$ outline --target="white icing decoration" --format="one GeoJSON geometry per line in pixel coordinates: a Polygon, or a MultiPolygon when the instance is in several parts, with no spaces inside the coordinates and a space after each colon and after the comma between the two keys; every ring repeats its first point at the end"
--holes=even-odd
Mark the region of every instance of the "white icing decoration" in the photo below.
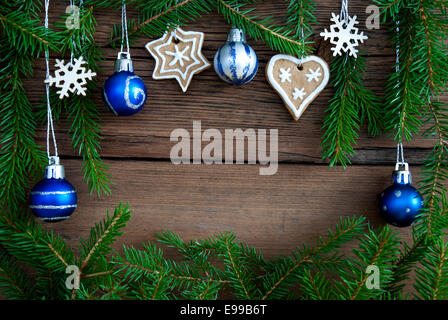
{"type": "Polygon", "coordinates": [[[294,88],[293,97],[294,100],[298,100],[296,99],[300,98],[300,100],[304,100],[303,99],[306,94],[306,93],[303,88],[299,90],[298,88],[294,88]]]}
{"type": "Polygon", "coordinates": [[[319,67],[314,71],[314,70],[310,68],[307,70],[311,73],[304,75],[307,77],[307,81],[310,82],[313,80],[316,80],[314,81],[319,82],[319,78],[322,74],[320,72],[320,67],[319,67]]]}
{"type": "Polygon", "coordinates": [[[286,81],[291,82],[291,77],[290,68],[289,68],[285,70],[284,68],[280,68],[280,72],[281,72],[279,76],[280,78],[282,83],[284,83],[286,81]]]}
{"type": "Polygon", "coordinates": [[[173,56],[175,58],[167,65],[171,66],[176,65],[178,62],[182,68],[184,65],[184,64],[183,60],[190,61],[190,58],[187,56],[185,56],[185,52],[191,47],[187,46],[181,51],[179,51],[178,45],[175,45],[175,52],[167,51],[166,50],[166,54],[173,56]]]}

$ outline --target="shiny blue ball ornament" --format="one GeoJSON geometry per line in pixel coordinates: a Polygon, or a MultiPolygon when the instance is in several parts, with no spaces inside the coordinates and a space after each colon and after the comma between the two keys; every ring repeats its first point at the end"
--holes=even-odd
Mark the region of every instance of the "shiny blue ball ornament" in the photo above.
{"type": "Polygon", "coordinates": [[[214,57],[214,69],[219,78],[229,84],[234,85],[243,85],[251,81],[256,75],[258,68],[258,58],[253,48],[246,43],[246,39],[244,31],[233,26],[230,31],[226,42],[216,53],[214,57]]]}
{"type": "Polygon", "coordinates": [[[115,65],[115,73],[106,80],[103,87],[103,98],[107,106],[115,115],[124,116],[128,116],[137,113],[144,105],[146,101],[147,93],[144,83],[140,77],[134,74],[133,64],[129,54],[126,52],[119,52],[115,65]]]}
{"type": "Polygon", "coordinates": [[[30,194],[30,207],[36,217],[46,222],[56,222],[69,218],[77,207],[77,194],[75,188],[65,179],[64,168],[59,162],[59,157],[50,157],[50,165],[46,166],[44,179],[37,183],[32,190],[30,194]]]}
{"type": "Polygon", "coordinates": [[[387,223],[399,227],[406,227],[411,225],[416,219],[419,213],[419,210],[423,208],[423,199],[419,192],[411,184],[411,175],[407,163],[397,163],[392,179],[393,184],[382,192],[379,197],[379,210],[381,215],[387,223]],[[404,166],[404,169],[400,169],[400,166],[404,166]]]}

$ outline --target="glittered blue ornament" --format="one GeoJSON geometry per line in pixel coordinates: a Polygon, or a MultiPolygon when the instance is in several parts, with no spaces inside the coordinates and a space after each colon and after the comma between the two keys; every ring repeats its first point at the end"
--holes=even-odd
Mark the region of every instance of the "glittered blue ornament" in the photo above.
{"type": "Polygon", "coordinates": [[[64,178],[64,167],[60,165],[58,157],[51,157],[50,162],[51,164],[46,167],[44,179],[37,183],[32,190],[30,194],[30,206],[35,216],[44,221],[49,222],[55,222],[68,219],[77,207],[77,196],[75,188],[64,178]]]}
{"type": "Polygon", "coordinates": [[[140,77],[134,74],[133,64],[129,54],[125,52],[119,52],[115,65],[115,73],[106,80],[103,87],[103,98],[108,108],[116,115],[125,116],[131,115],[142,109],[146,101],[147,93],[144,83],[140,77]]]}
{"type": "Polygon", "coordinates": [[[392,181],[393,184],[384,190],[379,197],[379,209],[380,213],[386,222],[395,226],[402,227],[410,226],[416,219],[419,213],[419,210],[423,208],[423,199],[419,192],[411,185],[411,175],[407,163],[397,163],[393,176],[392,181]],[[406,169],[400,169],[400,165],[404,166],[406,169]]]}
{"type": "Polygon", "coordinates": [[[251,81],[256,75],[258,68],[258,58],[253,48],[246,43],[246,38],[243,30],[233,27],[230,31],[226,42],[216,53],[214,57],[214,68],[216,73],[221,80],[233,85],[242,85],[251,81]]]}

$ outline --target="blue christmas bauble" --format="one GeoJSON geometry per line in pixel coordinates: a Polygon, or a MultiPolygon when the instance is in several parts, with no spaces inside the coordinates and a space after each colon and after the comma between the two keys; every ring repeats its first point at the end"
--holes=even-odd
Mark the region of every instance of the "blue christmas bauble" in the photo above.
{"type": "Polygon", "coordinates": [[[379,210],[381,215],[384,219],[388,223],[398,227],[406,227],[411,225],[416,219],[419,213],[419,210],[423,208],[423,199],[420,193],[410,183],[410,175],[408,171],[395,171],[392,185],[385,189],[379,196],[379,210]]]}
{"type": "Polygon", "coordinates": [[[236,85],[242,85],[251,81],[256,75],[258,68],[258,58],[253,48],[246,43],[245,34],[241,29],[236,28],[232,28],[229,33],[226,43],[217,51],[214,57],[214,69],[219,78],[229,84],[236,85]]]}
{"type": "Polygon", "coordinates": [[[144,83],[140,77],[129,71],[121,71],[115,73],[106,80],[103,87],[103,97],[105,102],[108,107],[115,115],[126,116],[134,114],[142,109],[146,101],[147,93],[144,83]]]}
{"type": "Polygon", "coordinates": [[[65,176],[64,167],[59,164],[59,157],[50,157],[51,164],[46,167],[45,172],[45,178],[35,185],[30,194],[30,206],[35,216],[47,222],[55,222],[68,219],[77,207],[77,194],[75,188],[64,178],[65,176]]]}

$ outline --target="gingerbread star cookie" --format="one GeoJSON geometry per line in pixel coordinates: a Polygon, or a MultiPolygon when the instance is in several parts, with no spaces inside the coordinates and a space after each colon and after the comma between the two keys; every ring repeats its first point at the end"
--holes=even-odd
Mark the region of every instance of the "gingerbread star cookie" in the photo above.
{"type": "Polygon", "coordinates": [[[298,120],[305,110],[325,87],[328,83],[330,74],[328,64],[323,60],[316,56],[310,56],[300,59],[288,55],[280,54],[272,57],[268,63],[266,70],[267,79],[270,84],[278,93],[284,102],[287,108],[295,120],[298,120]]]}
{"type": "Polygon", "coordinates": [[[146,48],[156,61],[156,65],[152,75],[153,79],[176,79],[184,92],[186,92],[194,74],[201,72],[211,66],[208,60],[203,56],[201,51],[205,34],[201,32],[187,31],[178,28],[165,34],[162,38],[157,39],[146,44],[146,48]]]}

